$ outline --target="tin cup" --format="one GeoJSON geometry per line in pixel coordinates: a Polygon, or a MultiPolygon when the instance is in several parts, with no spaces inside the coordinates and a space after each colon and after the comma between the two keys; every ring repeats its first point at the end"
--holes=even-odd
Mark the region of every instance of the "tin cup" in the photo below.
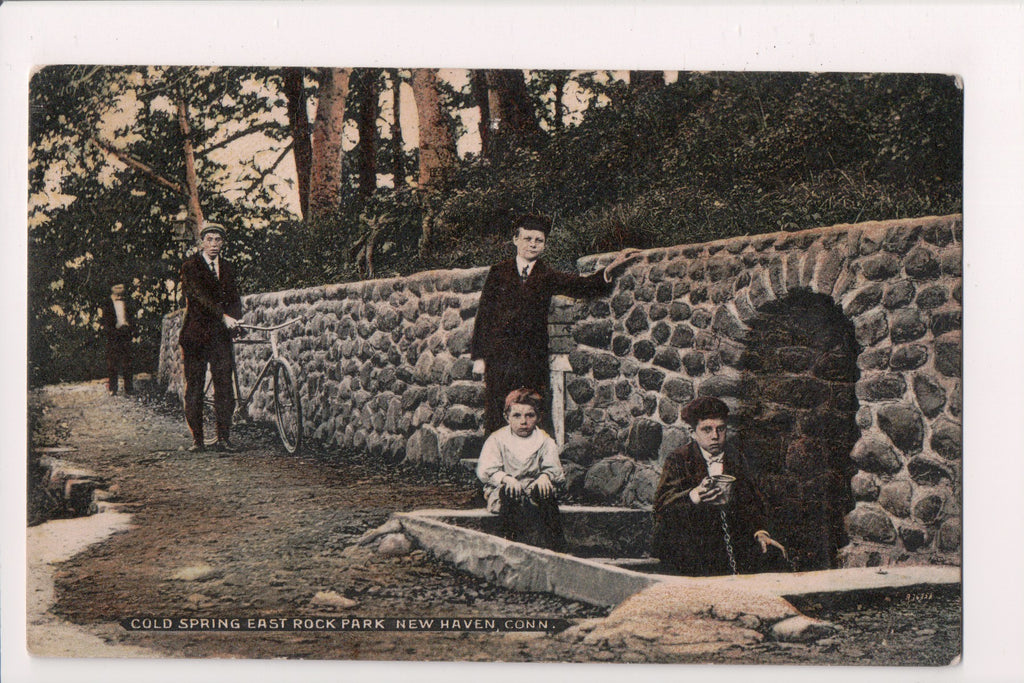
{"type": "Polygon", "coordinates": [[[713,503],[716,505],[726,505],[732,500],[732,488],[736,479],[732,476],[724,474],[714,475],[712,477],[715,487],[721,491],[721,497],[713,503]]]}

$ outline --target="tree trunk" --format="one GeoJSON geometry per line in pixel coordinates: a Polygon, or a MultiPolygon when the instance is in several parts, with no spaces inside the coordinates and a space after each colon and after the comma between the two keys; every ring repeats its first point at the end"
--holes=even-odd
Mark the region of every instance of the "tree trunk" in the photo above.
{"type": "Polygon", "coordinates": [[[313,133],[310,199],[310,212],[312,218],[320,218],[338,210],[341,204],[342,148],[345,107],[348,94],[351,69],[330,68],[322,72],[316,118],[313,133]]]}
{"type": "Polygon", "coordinates": [[[405,186],[405,172],[403,140],[401,120],[401,80],[398,69],[389,69],[389,75],[393,90],[393,95],[391,133],[392,172],[394,189],[398,190],[405,186]]]}
{"type": "Polygon", "coordinates": [[[441,108],[436,71],[432,69],[413,69],[412,84],[417,108],[419,127],[419,186],[424,189],[432,189],[442,182],[454,165],[457,154],[454,140],[445,119],[445,113],[441,108]]]}
{"type": "Polygon", "coordinates": [[[187,210],[188,220],[198,241],[204,220],[198,194],[198,183],[195,165],[195,158],[191,138],[191,133],[186,103],[183,95],[179,94],[176,101],[179,127],[182,137],[182,147],[185,169],[185,187],[187,199],[187,210]]]}
{"type": "Polygon", "coordinates": [[[487,82],[487,76],[485,71],[475,69],[470,71],[470,81],[471,91],[480,113],[478,129],[481,142],[481,158],[487,159],[491,157],[490,134],[491,118],[489,90],[487,82]]]}
{"type": "MultiPolygon", "coordinates": [[[[519,144],[531,143],[537,139],[541,132],[526,86],[522,70],[488,70],[488,83],[492,101],[496,98],[500,121],[497,126],[492,126],[503,141],[514,141],[519,144]]],[[[494,111],[492,104],[492,120],[494,111]]]]}
{"type": "Polygon", "coordinates": [[[360,98],[358,124],[359,137],[358,168],[359,195],[364,200],[369,199],[376,192],[377,182],[377,165],[376,161],[377,143],[377,120],[379,113],[379,87],[380,69],[359,69],[360,98]]]}
{"type": "Polygon", "coordinates": [[[287,111],[293,139],[293,153],[295,161],[300,204],[303,220],[309,217],[310,178],[312,159],[312,150],[310,136],[310,124],[308,116],[307,100],[304,85],[304,70],[300,68],[286,68],[283,73],[285,94],[288,102],[287,111]]]}
{"type": "Polygon", "coordinates": [[[664,71],[630,71],[630,89],[635,92],[646,90],[652,90],[665,86],[665,78],[664,71]]]}
{"type": "Polygon", "coordinates": [[[565,125],[565,107],[564,103],[565,87],[569,78],[570,72],[566,70],[559,70],[554,73],[554,84],[555,88],[554,103],[555,109],[554,124],[554,128],[557,132],[563,130],[565,125]]]}

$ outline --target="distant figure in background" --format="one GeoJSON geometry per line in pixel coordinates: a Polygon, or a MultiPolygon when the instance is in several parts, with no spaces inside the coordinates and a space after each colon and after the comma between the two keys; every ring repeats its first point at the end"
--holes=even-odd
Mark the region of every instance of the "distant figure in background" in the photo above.
{"type": "Polygon", "coordinates": [[[655,520],[653,547],[655,555],[663,562],[685,575],[703,576],[785,570],[786,549],[768,533],[764,500],[754,484],[743,456],[726,443],[726,419],[730,410],[720,399],[705,396],[696,399],[683,408],[682,417],[691,429],[693,441],[670,454],[665,462],[653,505],[655,520]]]}
{"type": "Polygon", "coordinates": [[[230,441],[230,425],[235,406],[231,376],[233,368],[232,332],[237,328],[242,314],[241,302],[232,265],[220,256],[225,240],[225,229],[217,224],[207,223],[200,232],[199,251],[184,262],[181,269],[181,285],[186,301],[186,310],[179,339],[183,354],[185,389],[185,416],[194,441],[189,450],[195,452],[205,450],[203,419],[203,399],[206,371],[209,365],[213,383],[217,440],[212,448],[224,452],[234,452],[238,450],[230,441]]]}
{"type": "Polygon", "coordinates": [[[111,286],[111,296],[103,301],[100,308],[101,314],[101,323],[105,331],[106,339],[106,356],[108,379],[107,389],[112,396],[117,394],[119,373],[123,378],[124,392],[128,396],[133,392],[132,377],[132,340],[136,333],[136,306],[125,297],[125,284],[118,282],[111,286]]]}
{"type": "Polygon", "coordinates": [[[485,430],[490,434],[503,426],[503,402],[509,391],[521,387],[532,387],[548,401],[549,368],[548,357],[548,314],[552,297],[557,294],[580,297],[609,293],[612,289],[612,274],[615,269],[636,257],[640,251],[634,249],[626,250],[599,272],[584,276],[552,270],[540,257],[545,248],[551,221],[541,216],[527,214],[514,223],[512,242],[516,249],[516,257],[491,266],[481,294],[471,346],[474,374],[483,375],[485,386],[485,430]]]}
{"type": "Polygon", "coordinates": [[[488,511],[500,515],[502,523],[502,535],[511,540],[563,552],[565,545],[557,502],[557,489],[566,482],[555,441],[537,425],[541,415],[543,402],[541,395],[532,389],[521,388],[508,393],[504,403],[508,425],[491,434],[483,446],[477,466],[477,475],[483,484],[488,511]]]}

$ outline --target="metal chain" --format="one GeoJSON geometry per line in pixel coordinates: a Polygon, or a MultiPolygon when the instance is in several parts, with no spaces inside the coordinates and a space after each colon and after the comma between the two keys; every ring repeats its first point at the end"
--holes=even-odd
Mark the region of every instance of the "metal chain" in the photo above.
{"type": "Polygon", "coordinates": [[[737,575],[738,573],[737,566],[726,516],[725,509],[720,510],[721,523],[724,541],[732,574],[737,575]]]}

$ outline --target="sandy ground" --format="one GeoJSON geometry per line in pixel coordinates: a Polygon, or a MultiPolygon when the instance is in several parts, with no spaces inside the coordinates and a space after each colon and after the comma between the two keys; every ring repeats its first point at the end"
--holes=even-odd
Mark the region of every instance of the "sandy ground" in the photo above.
{"type": "Polygon", "coordinates": [[[50,610],[55,601],[54,582],[55,565],[73,557],[91,545],[103,541],[112,534],[129,528],[131,516],[125,513],[107,512],[83,518],[55,520],[29,528],[27,535],[27,559],[28,563],[26,617],[28,625],[27,642],[29,652],[36,656],[55,657],[99,657],[110,658],[155,657],[157,653],[140,647],[114,644],[94,633],[58,618],[50,610]]]}
{"type": "Polygon", "coordinates": [[[189,439],[180,414],[159,403],[138,398],[108,397],[99,383],[44,388],[31,395],[35,445],[73,447],[66,459],[108,478],[132,520],[110,513],[84,519],[54,521],[31,529],[29,635],[33,651],[55,655],[246,659],[288,658],[403,661],[690,662],[838,664],[948,664],[960,651],[959,594],[896,595],[813,614],[843,625],[842,636],[815,643],[785,643],[757,639],[725,648],[660,650],[639,642],[626,646],[605,639],[572,637],[572,627],[563,634],[261,632],[257,633],[136,632],[123,629],[118,621],[130,616],[216,617],[527,617],[564,619],[574,625],[605,616],[608,610],[543,594],[518,593],[458,572],[417,550],[397,557],[385,557],[353,544],[363,533],[384,523],[393,512],[435,507],[478,508],[478,487],[464,477],[390,467],[332,453],[282,454],[271,430],[261,427],[238,429],[235,438],[244,449],[237,454],[188,453],[189,439]],[[324,592],[344,599],[332,605],[317,601],[324,592]]]}

